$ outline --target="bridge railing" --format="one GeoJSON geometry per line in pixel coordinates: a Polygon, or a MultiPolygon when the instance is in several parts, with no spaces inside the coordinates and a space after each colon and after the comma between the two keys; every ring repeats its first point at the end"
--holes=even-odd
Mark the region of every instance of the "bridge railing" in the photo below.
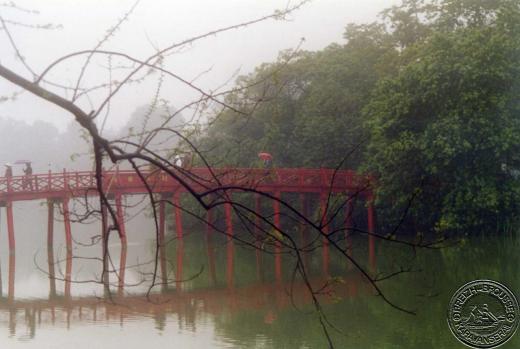
{"type": "MultiPolygon", "coordinates": [[[[200,190],[214,188],[220,186],[239,186],[259,189],[268,187],[281,190],[312,189],[355,190],[364,190],[371,187],[373,180],[369,176],[358,174],[350,170],[317,169],[295,168],[262,169],[246,168],[216,168],[210,170],[206,168],[194,168],[183,171],[175,170],[176,174],[189,185],[200,190]]],[[[0,194],[19,193],[37,193],[96,190],[96,185],[95,173],[91,171],[80,171],[74,172],[62,171],[64,172],[37,174],[26,176],[0,177],[0,194]]],[[[120,171],[103,171],[103,187],[108,191],[135,188],[144,188],[140,178],[134,171],[128,170],[120,171]]],[[[166,190],[167,188],[180,187],[179,182],[164,172],[156,171],[143,171],[144,175],[148,184],[155,190],[166,190]]]]}
{"type": "Polygon", "coordinates": [[[37,174],[26,176],[0,177],[0,193],[34,192],[62,191],[68,189],[85,189],[91,187],[95,184],[93,173],[88,171],[83,172],[69,172],[53,173],[37,174]]]}

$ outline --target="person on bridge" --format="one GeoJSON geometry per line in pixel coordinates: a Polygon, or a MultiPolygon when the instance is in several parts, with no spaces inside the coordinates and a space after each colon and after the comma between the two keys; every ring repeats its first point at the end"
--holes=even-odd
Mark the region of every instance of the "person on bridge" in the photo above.
{"type": "Polygon", "coordinates": [[[193,154],[190,152],[188,152],[184,154],[182,162],[183,164],[182,168],[190,170],[192,166],[193,160],[193,154]]]}
{"type": "Polygon", "coordinates": [[[26,189],[29,187],[30,190],[33,190],[32,178],[33,170],[30,162],[26,162],[25,164],[26,166],[24,170],[24,174],[25,174],[23,182],[23,188],[26,189]]]}
{"type": "Polygon", "coordinates": [[[273,166],[272,165],[273,158],[271,154],[267,152],[260,152],[258,155],[258,156],[263,162],[263,167],[267,169],[269,169],[273,166]]]}
{"type": "Polygon", "coordinates": [[[178,167],[183,167],[183,158],[180,154],[176,154],[178,155],[175,155],[173,160],[173,164],[178,167]]]}
{"type": "Polygon", "coordinates": [[[11,178],[13,175],[12,167],[10,163],[7,163],[4,165],[6,168],[4,176],[7,178],[11,178]]]}

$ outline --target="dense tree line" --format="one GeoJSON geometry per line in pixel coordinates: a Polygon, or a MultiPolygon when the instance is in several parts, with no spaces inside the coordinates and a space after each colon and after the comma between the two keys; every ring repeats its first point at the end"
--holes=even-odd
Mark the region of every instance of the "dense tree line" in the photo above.
{"type": "Polygon", "coordinates": [[[281,53],[278,61],[261,65],[252,73],[237,80],[235,92],[225,101],[249,112],[239,114],[229,110],[217,114],[210,121],[199,143],[200,148],[215,165],[258,166],[257,152],[267,151],[273,154],[275,166],[346,167],[373,173],[378,177],[378,207],[380,227],[392,226],[407,212],[403,229],[416,232],[481,231],[502,231],[513,224],[518,214],[520,154],[519,74],[520,60],[520,2],[511,0],[405,0],[399,5],[385,10],[377,22],[361,25],[348,25],[344,34],[345,43],[332,45],[319,52],[289,51],[281,53]]]}

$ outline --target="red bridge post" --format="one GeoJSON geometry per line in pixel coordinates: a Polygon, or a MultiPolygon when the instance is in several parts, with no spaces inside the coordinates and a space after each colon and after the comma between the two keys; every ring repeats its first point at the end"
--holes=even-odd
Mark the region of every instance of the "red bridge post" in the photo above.
{"type": "Polygon", "coordinates": [[[120,194],[116,194],[115,196],[116,212],[118,222],[119,232],[119,236],[122,244],[126,245],[127,241],[125,224],[124,217],[124,209],[122,205],[122,195],[120,194]]]}
{"type": "Polygon", "coordinates": [[[161,273],[161,289],[166,291],[167,287],[167,267],[166,258],[165,235],[165,197],[161,196],[159,207],[159,234],[158,238],[159,258],[161,273]]]}
{"type": "Polygon", "coordinates": [[[183,239],[179,239],[177,244],[176,253],[176,263],[177,261],[176,270],[176,279],[175,277],[176,285],[176,290],[178,291],[182,291],[183,273],[184,250],[184,243],[183,239]]]}
{"type": "Polygon", "coordinates": [[[369,265],[371,269],[375,269],[376,262],[375,249],[375,239],[374,235],[375,231],[374,208],[373,203],[374,199],[372,193],[369,193],[367,197],[367,213],[368,237],[368,253],[369,265]]]}
{"type": "Polygon", "coordinates": [[[228,289],[233,289],[234,287],[234,241],[230,240],[227,244],[227,256],[226,273],[226,277],[227,285],[228,289]]]}
{"type": "Polygon", "coordinates": [[[71,228],[70,219],[69,204],[69,200],[67,197],[63,199],[62,204],[63,213],[64,219],[64,226],[65,230],[66,246],[67,252],[72,250],[72,245],[71,228]]]}
{"type": "Polygon", "coordinates": [[[101,235],[102,239],[102,256],[103,270],[102,281],[104,285],[105,292],[109,292],[109,283],[108,260],[108,210],[105,202],[101,202],[101,225],[102,231],[101,235]]]}
{"type": "Polygon", "coordinates": [[[255,225],[254,229],[256,241],[259,242],[260,240],[261,220],[260,218],[261,214],[261,198],[260,194],[254,194],[255,196],[255,214],[256,212],[255,219],[255,225]]]}
{"type": "MultiPolygon", "coordinates": [[[[225,213],[226,231],[228,243],[232,239],[233,235],[232,211],[232,205],[228,202],[224,203],[225,213]]],[[[231,202],[231,195],[226,199],[231,202]]]]}
{"type": "Polygon", "coordinates": [[[352,203],[353,197],[348,196],[351,194],[347,193],[346,196],[347,196],[346,200],[347,200],[345,207],[345,234],[346,248],[350,256],[351,250],[351,243],[350,239],[351,233],[350,229],[351,230],[353,226],[352,224],[353,206],[353,201],[352,203]]]}
{"type": "Polygon", "coordinates": [[[207,224],[206,225],[206,229],[207,235],[211,234],[213,231],[212,224],[213,226],[213,213],[212,209],[208,209],[206,215],[206,220],[207,224]]]}
{"type": "MultiPolygon", "coordinates": [[[[306,247],[308,244],[308,228],[307,223],[303,222],[300,226],[300,245],[306,247]]],[[[304,193],[300,193],[300,198],[301,212],[304,217],[308,218],[309,216],[309,212],[308,201],[304,193]]],[[[303,252],[303,263],[306,268],[309,264],[309,253],[303,252]]]]}
{"type": "Polygon", "coordinates": [[[65,274],[64,291],[64,296],[66,299],[70,298],[71,294],[71,281],[72,261],[72,250],[67,249],[66,254],[66,270],[65,274]]]}
{"type": "Polygon", "coordinates": [[[54,203],[50,198],[47,202],[48,212],[48,224],[47,239],[47,243],[48,251],[49,251],[54,248],[53,247],[53,238],[54,218],[54,203]]]}
{"type": "Polygon", "coordinates": [[[9,262],[8,283],[8,299],[10,302],[14,301],[15,293],[15,257],[14,253],[10,254],[9,255],[9,262]]]}
{"type": "Polygon", "coordinates": [[[118,290],[118,294],[119,296],[123,296],[124,289],[125,283],[126,258],[127,256],[127,245],[126,241],[121,245],[120,262],[119,269],[118,290]]]}
{"type": "MultiPolygon", "coordinates": [[[[118,279],[118,295],[123,296],[125,281],[126,260],[127,252],[127,241],[125,224],[124,217],[124,209],[122,203],[122,195],[118,193],[115,196],[116,214],[118,223],[119,231],[119,235],[121,243],[120,262],[119,266],[118,279]]],[[[119,176],[117,176],[117,180],[119,180],[119,176]]]]}
{"type": "Polygon", "coordinates": [[[159,203],[159,223],[158,242],[159,246],[162,246],[165,236],[165,204],[164,199],[162,196],[159,203]]]}
{"type": "Polygon", "coordinates": [[[215,251],[215,247],[213,242],[213,238],[212,234],[207,234],[206,236],[207,248],[208,259],[209,269],[210,278],[214,287],[217,283],[216,274],[215,251]]]}
{"type": "Polygon", "coordinates": [[[255,205],[254,209],[255,215],[254,227],[255,243],[256,250],[255,253],[256,257],[257,275],[258,280],[262,280],[263,266],[263,257],[262,244],[263,238],[261,235],[261,219],[260,217],[262,213],[261,202],[261,198],[260,194],[255,193],[254,196],[255,205]]]}
{"type": "Polygon", "coordinates": [[[53,244],[54,240],[53,236],[54,220],[54,203],[50,198],[47,202],[48,210],[48,220],[47,243],[48,269],[49,273],[50,291],[50,297],[56,297],[55,267],[54,262],[54,248],[53,244]]]}
{"type": "Polygon", "coordinates": [[[62,202],[64,221],[65,234],[66,246],[66,260],[64,294],[65,298],[70,298],[71,279],[72,261],[72,243],[71,228],[69,208],[69,198],[65,197],[62,202]]]}
{"type": "Polygon", "coordinates": [[[329,274],[330,253],[329,250],[329,243],[327,235],[329,234],[329,230],[328,213],[327,215],[328,207],[329,193],[322,190],[320,194],[320,209],[321,221],[320,223],[321,229],[324,235],[322,239],[323,243],[323,264],[322,268],[324,276],[329,274]]]}
{"type": "MultiPolygon", "coordinates": [[[[353,204],[352,202],[353,198],[348,192],[347,195],[346,201],[347,200],[345,211],[345,242],[346,246],[345,246],[348,257],[352,257],[352,236],[351,238],[353,224],[352,226],[353,204]]],[[[348,262],[348,268],[352,268],[352,263],[348,262]]]]}
{"type": "Polygon", "coordinates": [[[179,239],[183,238],[183,237],[182,214],[180,201],[180,197],[181,193],[179,192],[175,192],[173,196],[174,209],[175,217],[175,223],[177,238],[179,239]]]}
{"type": "Polygon", "coordinates": [[[6,205],[7,221],[8,238],[9,250],[9,254],[15,255],[15,242],[14,229],[14,225],[12,201],[7,201],[6,205]]]}
{"type": "Polygon", "coordinates": [[[274,235],[278,237],[275,240],[275,278],[277,282],[282,282],[282,272],[281,249],[281,243],[280,239],[284,236],[280,233],[281,229],[280,218],[280,208],[281,192],[277,191],[274,194],[275,200],[273,200],[274,220],[274,226],[276,231],[274,235]]]}

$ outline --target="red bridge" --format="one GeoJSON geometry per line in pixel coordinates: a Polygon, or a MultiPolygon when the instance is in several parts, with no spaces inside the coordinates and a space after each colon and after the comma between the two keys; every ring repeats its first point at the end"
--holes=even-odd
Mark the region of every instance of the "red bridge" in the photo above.
{"type": "MultiPolygon", "coordinates": [[[[229,198],[233,192],[249,191],[256,194],[255,205],[256,212],[260,212],[261,193],[268,193],[275,198],[281,198],[282,193],[299,193],[305,215],[305,202],[307,193],[319,194],[321,211],[321,228],[324,233],[328,232],[330,222],[327,218],[327,210],[330,194],[342,194],[346,197],[364,197],[367,202],[368,251],[369,261],[373,264],[375,251],[372,233],[374,229],[374,211],[372,203],[371,178],[349,170],[315,169],[257,169],[193,168],[188,170],[174,170],[179,179],[175,179],[164,172],[154,171],[144,171],[141,178],[135,171],[104,171],[102,177],[104,193],[113,200],[120,231],[121,242],[126,245],[126,237],[122,199],[123,195],[138,195],[147,194],[149,189],[172,202],[176,233],[179,238],[183,237],[180,197],[189,187],[198,193],[210,192],[215,189],[217,193],[226,192],[229,198]]],[[[55,204],[61,204],[64,218],[67,252],[72,251],[72,242],[69,203],[70,198],[97,196],[95,172],[64,172],[58,173],[50,173],[0,178],[0,207],[6,207],[9,250],[14,264],[15,240],[13,213],[13,202],[28,200],[48,200],[48,257],[52,259],[54,208],[55,204]]],[[[159,246],[163,245],[165,233],[165,201],[161,199],[159,213],[159,246]]],[[[226,231],[229,238],[233,237],[232,202],[224,203],[226,231]]],[[[273,211],[273,226],[280,228],[280,201],[272,199],[273,211]]],[[[345,204],[346,229],[350,228],[350,219],[353,207],[351,198],[345,204]]],[[[281,264],[278,258],[276,265],[276,275],[281,275],[281,264]]],[[[209,209],[207,221],[211,224],[213,211],[209,209]]],[[[107,232],[107,222],[103,219],[102,233],[107,232]]],[[[328,251],[324,249],[324,259],[328,259],[328,251]]],[[[67,265],[67,276],[70,276],[70,269],[67,265]]],[[[281,247],[277,242],[276,251],[281,247]]],[[[256,226],[260,226],[259,216],[256,226]]],[[[324,245],[329,244],[325,238],[324,245]]]]}

